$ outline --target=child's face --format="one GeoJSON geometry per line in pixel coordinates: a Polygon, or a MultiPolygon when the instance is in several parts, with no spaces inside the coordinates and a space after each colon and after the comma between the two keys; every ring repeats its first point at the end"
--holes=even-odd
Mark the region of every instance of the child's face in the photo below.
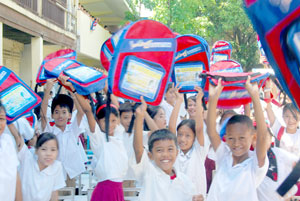
{"type": "Polygon", "coordinates": [[[68,124],[67,123],[71,118],[71,114],[68,109],[69,108],[63,107],[59,107],[61,106],[57,105],[54,110],[53,114],[52,115],[53,120],[54,118],[55,125],[59,128],[66,128],[64,127],[68,124]]]}
{"type": "Polygon", "coordinates": [[[194,101],[190,99],[188,100],[187,111],[190,117],[195,117],[196,111],[196,102],[194,102],[194,101]]]}
{"type": "Polygon", "coordinates": [[[184,125],[180,127],[177,132],[177,138],[178,144],[181,150],[185,153],[187,153],[191,148],[193,144],[195,139],[195,134],[194,136],[193,130],[186,125],[184,125]]]}
{"type": "Polygon", "coordinates": [[[57,157],[58,153],[57,143],[56,140],[52,139],[47,141],[40,147],[36,150],[36,153],[38,157],[38,164],[40,168],[40,170],[42,170],[49,166],[49,165],[53,164],[57,157]]]}
{"type": "Polygon", "coordinates": [[[126,132],[127,132],[133,115],[133,112],[131,111],[128,112],[122,112],[122,114],[120,116],[120,121],[123,126],[124,127],[126,132]]]}
{"type": "Polygon", "coordinates": [[[226,142],[230,148],[232,152],[233,157],[238,158],[243,158],[247,156],[248,156],[248,152],[250,148],[251,144],[253,140],[253,135],[252,130],[248,128],[246,124],[238,123],[234,123],[236,124],[231,124],[227,126],[226,131],[226,142]]]}
{"type": "Polygon", "coordinates": [[[0,135],[4,132],[6,125],[6,114],[4,110],[0,108],[0,135]]]}
{"type": "Polygon", "coordinates": [[[149,152],[148,154],[150,159],[154,161],[156,165],[166,173],[166,174],[171,175],[172,173],[173,165],[175,162],[178,152],[174,141],[166,139],[167,140],[159,140],[154,142],[152,152],[149,152]]]}
{"type": "Polygon", "coordinates": [[[176,98],[176,95],[174,89],[170,88],[165,94],[165,98],[168,103],[174,106],[176,98]]]}
{"type": "Polygon", "coordinates": [[[156,124],[158,127],[158,129],[162,129],[166,128],[167,122],[166,124],[166,120],[165,111],[161,108],[160,108],[157,113],[154,117],[153,119],[156,124]]]}
{"type": "MultiPolygon", "coordinates": [[[[291,129],[295,129],[296,130],[299,124],[299,121],[297,121],[290,110],[286,110],[284,114],[283,115],[283,120],[285,121],[287,128],[291,129]]],[[[298,112],[295,111],[295,113],[298,117],[298,119],[300,119],[299,116],[298,112]]]]}
{"type": "MultiPolygon", "coordinates": [[[[109,122],[109,136],[113,136],[114,134],[114,132],[119,122],[118,119],[118,117],[111,113],[110,115],[109,122]]],[[[105,132],[105,118],[101,118],[103,119],[98,120],[98,123],[102,131],[105,132]]]]}

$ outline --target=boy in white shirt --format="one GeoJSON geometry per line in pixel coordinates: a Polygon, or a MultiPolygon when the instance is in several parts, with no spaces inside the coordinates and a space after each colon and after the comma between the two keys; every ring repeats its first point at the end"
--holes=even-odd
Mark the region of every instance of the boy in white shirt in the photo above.
{"type": "Polygon", "coordinates": [[[209,95],[208,120],[207,129],[213,148],[216,153],[216,161],[217,171],[208,194],[207,201],[258,201],[256,189],[265,177],[268,167],[267,151],[269,147],[270,141],[268,137],[267,127],[265,121],[259,98],[259,90],[257,84],[251,85],[249,77],[245,85],[245,87],[252,98],[254,109],[254,113],[257,124],[257,136],[256,149],[254,153],[248,153],[253,139],[254,128],[253,123],[250,118],[244,115],[234,115],[228,122],[226,128],[226,144],[222,142],[219,135],[216,130],[216,109],[218,100],[223,88],[221,85],[221,80],[220,78],[216,87],[210,85],[209,90],[209,95]]]}
{"type": "Polygon", "coordinates": [[[13,140],[11,135],[5,133],[4,131],[6,127],[6,111],[0,100],[0,195],[1,201],[12,201],[16,200],[17,201],[22,200],[22,196],[20,179],[17,170],[19,163],[17,156],[14,140],[13,140]]]}
{"type": "MultiPolygon", "coordinates": [[[[54,134],[57,138],[60,147],[58,156],[57,160],[61,161],[67,186],[75,187],[75,177],[79,175],[86,170],[84,164],[85,160],[82,156],[81,152],[81,148],[78,144],[79,140],[78,138],[81,133],[81,131],[79,127],[83,116],[83,112],[79,104],[77,107],[77,113],[75,118],[70,122],[72,115],[73,106],[74,102],[68,95],[62,94],[57,95],[53,100],[51,107],[52,118],[54,119],[54,123],[52,122],[48,122],[47,113],[48,101],[50,97],[50,91],[56,81],[49,79],[45,87],[45,94],[41,106],[41,124],[43,132],[49,132],[54,134]]],[[[66,87],[68,84],[63,79],[62,81],[66,87]]],[[[71,90],[75,92],[74,86],[72,86],[71,90]]]]}
{"type": "Polygon", "coordinates": [[[143,124],[145,111],[147,106],[142,97],[142,105],[136,109],[136,121],[134,139],[134,147],[136,159],[136,163],[132,167],[138,180],[143,185],[139,196],[139,200],[144,201],[153,201],[151,200],[160,201],[200,201],[204,200],[202,195],[196,195],[196,190],[191,180],[184,174],[175,170],[173,166],[175,162],[178,153],[176,136],[167,129],[161,129],[152,133],[148,141],[149,151],[148,156],[143,146],[143,124]]]}

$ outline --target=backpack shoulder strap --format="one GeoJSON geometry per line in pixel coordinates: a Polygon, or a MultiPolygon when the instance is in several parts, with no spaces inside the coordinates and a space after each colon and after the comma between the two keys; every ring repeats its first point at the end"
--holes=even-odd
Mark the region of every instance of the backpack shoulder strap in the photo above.
{"type": "Polygon", "coordinates": [[[279,147],[281,138],[282,138],[284,131],[285,127],[283,126],[281,126],[278,132],[276,140],[276,146],[279,147]]]}

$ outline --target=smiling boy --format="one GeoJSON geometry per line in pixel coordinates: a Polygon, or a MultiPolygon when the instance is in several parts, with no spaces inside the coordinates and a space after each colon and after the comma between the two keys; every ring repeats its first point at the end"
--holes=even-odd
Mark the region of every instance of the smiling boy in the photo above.
{"type": "Polygon", "coordinates": [[[151,135],[148,142],[149,150],[148,155],[143,146],[143,125],[144,115],[147,105],[142,98],[142,105],[136,109],[136,119],[134,139],[134,147],[136,159],[136,163],[132,167],[138,181],[143,185],[139,196],[139,200],[144,201],[193,201],[191,200],[202,201],[203,197],[200,195],[195,196],[196,190],[192,182],[187,176],[182,173],[177,171],[173,166],[175,162],[178,153],[176,136],[167,129],[161,129],[154,132],[151,135]]]}
{"type": "Polygon", "coordinates": [[[209,93],[208,122],[207,129],[213,148],[216,153],[216,161],[217,171],[207,197],[207,201],[258,201],[256,189],[264,179],[268,169],[268,164],[267,151],[270,143],[267,132],[267,128],[264,117],[259,98],[259,90],[257,84],[251,85],[249,77],[245,85],[245,87],[253,100],[254,113],[257,124],[257,146],[255,152],[250,154],[249,150],[253,139],[254,129],[253,124],[250,118],[244,115],[236,115],[230,118],[226,127],[226,144],[222,142],[219,135],[216,130],[216,112],[217,102],[223,88],[221,85],[221,80],[219,80],[218,84],[215,88],[210,84],[209,93]]]}

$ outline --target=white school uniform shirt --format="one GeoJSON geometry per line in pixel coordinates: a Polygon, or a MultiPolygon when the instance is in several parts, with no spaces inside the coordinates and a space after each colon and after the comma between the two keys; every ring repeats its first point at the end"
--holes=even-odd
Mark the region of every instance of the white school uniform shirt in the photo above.
{"type": "Polygon", "coordinates": [[[1,201],[14,201],[15,199],[16,188],[17,168],[19,164],[19,162],[17,156],[16,149],[12,138],[11,135],[5,133],[1,133],[3,134],[0,134],[0,197],[1,201]]]}
{"type": "Polygon", "coordinates": [[[207,189],[206,176],[206,172],[204,164],[205,163],[206,155],[207,155],[204,147],[200,145],[197,139],[195,139],[195,141],[191,149],[185,154],[180,150],[175,163],[174,167],[181,172],[185,174],[191,179],[194,184],[195,185],[197,194],[202,194],[205,198],[207,189]]]}
{"type": "Polygon", "coordinates": [[[51,198],[52,192],[64,187],[65,183],[63,173],[62,163],[58,161],[54,161],[54,163],[43,170],[41,172],[38,165],[37,159],[28,149],[26,145],[23,146],[19,153],[18,152],[18,157],[20,161],[20,167],[19,172],[21,180],[22,185],[22,189],[23,201],[49,201],[51,198]]]}
{"type": "Polygon", "coordinates": [[[74,118],[74,121],[67,125],[64,131],[54,125],[53,126],[48,123],[44,131],[45,132],[49,132],[54,134],[57,138],[59,145],[59,152],[57,160],[61,162],[63,166],[64,178],[67,179],[67,173],[71,179],[77,176],[83,172],[85,171],[85,167],[84,162],[85,164],[86,159],[82,157],[82,152],[81,147],[79,143],[81,143],[79,139],[80,131],[77,121],[77,118],[74,118]]]}
{"type": "MultiPolygon", "coordinates": [[[[170,117],[174,107],[167,102],[167,101],[163,99],[160,105],[164,110],[165,112],[166,120],[168,126],[169,124],[170,117]]],[[[185,116],[186,114],[184,107],[184,104],[182,104],[181,107],[177,120],[177,126],[181,121],[180,115],[181,116],[185,116]]]]}
{"type": "MultiPolygon", "coordinates": [[[[257,189],[257,192],[259,201],[284,201],[285,199],[280,196],[279,195],[276,191],[277,189],[286,178],[292,170],[295,162],[296,163],[298,161],[296,156],[280,148],[274,147],[275,148],[271,148],[274,153],[276,157],[277,167],[278,177],[277,181],[273,181],[272,179],[267,176],[266,175],[263,181],[257,189]]],[[[293,196],[297,191],[297,186],[294,186],[292,191],[289,191],[289,196],[293,196]]]]}
{"type": "MultiPolygon", "coordinates": [[[[34,130],[31,126],[27,119],[24,117],[22,117],[13,122],[13,123],[21,136],[26,140],[29,140],[33,138],[34,134],[34,130]]],[[[4,133],[11,134],[11,133],[8,127],[6,126],[4,133]]]]}
{"type": "Polygon", "coordinates": [[[189,177],[182,173],[178,170],[174,169],[177,177],[173,180],[171,180],[170,175],[166,174],[165,172],[155,165],[155,163],[150,161],[147,154],[145,148],[141,160],[139,164],[131,164],[138,182],[140,182],[142,186],[141,191],[139,195],[139,200],[142,201],[192,201],[193,195],[196,195],[196,189],[193,183],[189,178],[189,177]]]}
{"type": "MultiPolygon", "coordinates": [[[[295,155],[299,158],[300,156],[300,129],[297,129],[296,133],[292,134],[286,133],[286,127],[280,141],[280,148],[281,148],[295,155]]],[[[277,137],[279,130],[282,125],[277,119],[276,119],[272,127],[271,128],[275,137],[277,137]]]]}
{"type": "Polygon", "coordinates": [[[257,157],[255,152],[249,152],[249,158],[241,163],[232,166],[233,162],[232,153],[228,145],[223,142],[222,141],[216,151],[216,163],[217,171],[215,175],[207,197],[207,201],[258,201],[256,190],[263,180],[267,172],[269,163],[267,155],[265,158],[265,162],[263,167],[259,168],[258,163],[257,157]]]}
{"type": "Polygon", "coordinates": [[[115,132],[114,136],[109,136],[109,140],[107,143],[106,134],[100,130],[99,126],[96,124],[95,128],[95,132],[89,134],[90,140],[91,148],[97,160],[97,163],[94,171],[100,182],[107,180],[118,182],[122,182],[127,172],[128,166],[128,157],[123,142],[122,138],[122,134],[117,134],[116,132],[120,131],[120,127],[117,127],[115,132]]]}
{"type": "MultiPolygon", "coordinates": [[[[124,176],[124,180],[134,180],[136,179],[134,175],[134,173],[131,167],[131,163],[132,165],[135,161],[135,154],[133,144],[134,137],[134,133],[130,133],[132,134],[126,132],[124,128],[123,137],[123,142],[127,153],[128,159],[128,168],[125,178],[124,176]]],[[[143,131],[143,144],[146,149],[148,149],[148,133],[151,131],[143,131]]]]}

